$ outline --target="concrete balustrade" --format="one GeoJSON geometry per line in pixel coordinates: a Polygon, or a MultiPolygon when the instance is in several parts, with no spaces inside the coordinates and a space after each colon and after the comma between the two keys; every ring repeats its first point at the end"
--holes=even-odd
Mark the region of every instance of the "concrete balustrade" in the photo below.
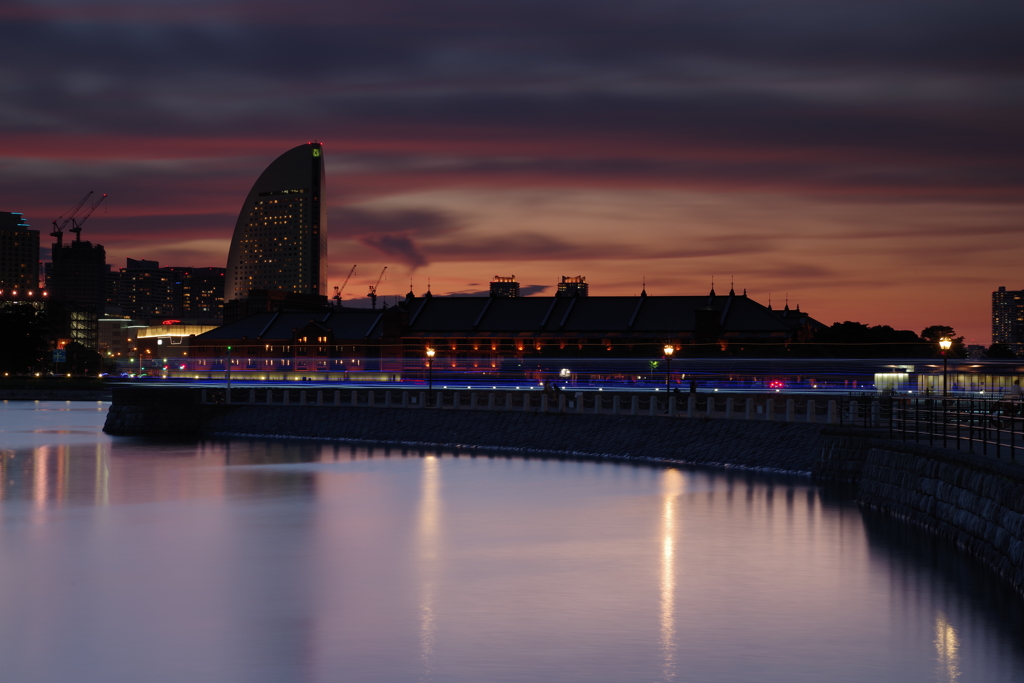
{"type": "Polygon", "coordinates": [[[701,417],[734,420],[776,421],[831,424],[841,424],[844,418],[854,425],[876,427],[883,426],[880,400],[867,403],[851,400],[841,413],[839,400],[827,400],[827,409],[819,415],[823,399],[782,397],[773,395],[740,397],[724,396],[716,398],[716,394],[688,394],[684,405],[680,397],[668,393],[663,403],[659,394],[649,393],[645,395],[597,392],[558,393],[556,399],[549,393],[519,392],[438,391],[432,404],[428,392],[392,389],[380,390],[367,389],[350,391],[345,402],[341,390],[330,391],[298,389],[295,394],[290,388],[282,388],[280,401],[275,400],[274,389],[258,390],[253,388],[232,390],[230,397],[223,389],[201,388],[198,393],[199,403],[206,404],[221,402],[236,405],[299,405],[401,408],[436,408],[467,411],[515,411],[543,413],[686,417],[701,417]]]}

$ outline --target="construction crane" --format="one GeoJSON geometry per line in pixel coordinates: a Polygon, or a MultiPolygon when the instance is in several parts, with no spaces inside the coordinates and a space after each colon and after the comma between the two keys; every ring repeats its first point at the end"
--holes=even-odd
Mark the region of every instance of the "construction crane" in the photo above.
{"type": "Polygon", "coordinates": [[[376,308],[377,294],[377,288],[385,273],[387,269],[386,265],[382,270],[379,277],[375,284],[370,286],[368,295],[371,299],[372,308],[376,308]]]}
{"type": "Polygon", "coordinates": [[[85,203],[95,192],[89,191],[68,213],[66,219],[63,214],[56,219],[52,223],[54,230],[50,234],[57,239],[57,247],[62,246],[63,229],[73,218],[85,203]]]}
{"type": "Polygon", "coordinates": [[[71,221],[73,226],[69,231],[76,233],[75,241],[80,243],[80,238],[82,227],[98,206],[104,201],[108,194],[104,194],[90,206],[80,221],[72,217],[71,221]]]}
{"type": "Polygon", "coordinates": [[[356,269],[356,265],[353,265],[348,275],[340,286],[334,286],[334,299],[336,307],[340,308],[341,306],[342,295],[343,291],[356,269]]]}

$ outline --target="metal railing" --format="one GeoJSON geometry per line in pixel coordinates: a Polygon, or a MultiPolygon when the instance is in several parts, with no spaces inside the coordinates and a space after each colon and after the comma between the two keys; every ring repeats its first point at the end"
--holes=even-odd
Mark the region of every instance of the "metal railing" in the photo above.
{"type": "Polygon", "coordinates": [[[898,397],[888,399],[890,418],[890,438],[969,452],[999,458],[1007,455],[1011,461],[1016,461],[1017,452],[1024,447],[1024,403],[1013,397],[987,398],[938,397],[898,397]]]}

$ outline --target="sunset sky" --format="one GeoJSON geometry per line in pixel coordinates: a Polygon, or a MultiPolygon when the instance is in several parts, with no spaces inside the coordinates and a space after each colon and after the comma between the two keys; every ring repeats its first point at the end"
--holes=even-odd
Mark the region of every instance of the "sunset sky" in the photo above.
{"type": "Polygon", "coordinates": [[[592,295],[637,295],[644,277],[651,295],[705,293],[714,277],[717,291],[728,292],[730,277],[758,301],[797,304],[825,323],[849,320],[915,330],[946,323],[978,344],[990,342],[990,292],[1000,285],[1024,289],[1024,2],[655,0],[414,0],[249,2],[166,0],[0,2],[4,39],[0,47],[0,210],[23,212],[48,246],[49,223],[91,190],[110,196],[85,226],[82,237],[103,244],[116,268],[129,257],[159,260],[163,265],[224,266],[237,211],[260,171],[281,152],[313,139],[324,143],[328,181],[330,285],[359,264],[345,296],[363,298],[383,266],[390,267],[379,291],[388,296],[431,288],[434,294],[480,292],[494,275],[515,274],[530,294],[552,293],[559,275],[586,275],[592,295]]]}

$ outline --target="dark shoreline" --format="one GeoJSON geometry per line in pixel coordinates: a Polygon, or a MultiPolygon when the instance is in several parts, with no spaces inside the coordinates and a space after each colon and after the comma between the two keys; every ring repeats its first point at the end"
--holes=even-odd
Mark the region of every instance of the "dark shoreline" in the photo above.
{"type": "Polygon", "coordinates": [[[112,401],[112,389],[107,389],[0,389],[0,400],[26,401],[112,401]]]}

